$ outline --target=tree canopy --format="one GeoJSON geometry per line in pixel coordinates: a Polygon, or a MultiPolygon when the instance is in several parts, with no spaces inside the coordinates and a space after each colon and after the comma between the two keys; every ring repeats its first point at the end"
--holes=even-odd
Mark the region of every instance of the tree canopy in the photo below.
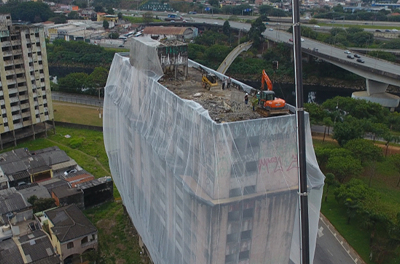
{"type": "Polygon", "coordinates": [[[51,10],[48,4],[41,2],[23,2],[11,1],[6,4],[0,7],[0,13],[10,13],[13,20],[17,20],[28,21],[32,23],[35,23],[47,21],[50,18],[55,16],[51,10]]]}

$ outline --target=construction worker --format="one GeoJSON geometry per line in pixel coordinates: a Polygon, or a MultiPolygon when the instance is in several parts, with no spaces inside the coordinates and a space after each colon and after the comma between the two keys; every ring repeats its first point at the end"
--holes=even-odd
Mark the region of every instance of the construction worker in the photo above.
{"type": "Polygon", "coordinates": [[[255,99],[254,97],[252,101],[253,111],[255,111],[255,107],[256,107],[259,101],[256,96],[255,99]]]}
{"type": "Polygon", "coordinates": [[[224,77],[224,79],[222,83],[222,90],[226,89],[225,88],[226,79],[224,77]]]}
{"type": "Polygon", "coordinates": [[[231,83],[231,78],[229,77],[227,84],[227,89],[230,89],[231,83]]]}
{"type": "Polygon", "coordinates": [[[260,104],[260,98],[261,96],[259,91],[256,96],[258,101],[258,104],[260,104]]]}
{"type": "Polygon", "coordinates": [[[246,93],[245,96],[245,103],[247,106],[248,102],[248,93],[246,93]]]}

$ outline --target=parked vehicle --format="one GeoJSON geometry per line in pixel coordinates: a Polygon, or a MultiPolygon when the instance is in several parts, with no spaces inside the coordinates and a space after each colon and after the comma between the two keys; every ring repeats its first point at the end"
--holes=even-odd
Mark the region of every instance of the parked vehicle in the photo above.
{"type": "Polygon", "coordinates": [[[65,177],[66,176],[72,173],[76,173],[78,171],[75,169],[70,169],[64,172],[65,177]]]}
{"type": "Polygon", "coordinates": [[[167,18],[163,19],[166,21],[172,21],[170,22],[175,21],[182,21],[183,19],[182,17],[176,14],[168,14],[167,18]]]}

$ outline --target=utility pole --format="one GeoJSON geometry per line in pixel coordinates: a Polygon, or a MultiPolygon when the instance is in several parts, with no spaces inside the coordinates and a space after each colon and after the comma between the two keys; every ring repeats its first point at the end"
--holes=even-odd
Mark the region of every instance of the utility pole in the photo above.
{"type": "Polygon", "coordinates": [[[306,164],[305,132],[304,115],[304,106],[302,76],[302,63],[301,42],[300,11],[299,0],[292,0],[293,42],[293,48],[295,76],[296,104],[297,139],[298,155],[299,188],[298,190],[300,210],[301,240],[301,264],[310,264],[309,247],[309,228],[308,205],[307,179],[306,164]]]}

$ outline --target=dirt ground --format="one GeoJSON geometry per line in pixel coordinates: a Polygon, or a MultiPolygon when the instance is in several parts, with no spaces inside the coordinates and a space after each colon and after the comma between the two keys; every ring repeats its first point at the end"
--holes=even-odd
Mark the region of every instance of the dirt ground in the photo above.
{"type": "Polygon", "coordinates": [[[208,111],[211,118],[218,123],[225,122],[231,122],[250,119],[263,118],[260,114],[252,110],[252,106],[251,102],[253,97],[249,95],[249,101],[246,106],[244,99],[245,93],[233,87],[229,89],[222,90],[222,85],[220,80],[218,80],[218,86],[212,87],[210,91],[202,87],[202,74],[199,70],[189,67],[188,70],[188,76],[185,81],[181,79],[177,80],[170,77],[164,77],[159,81],[170,90],[180,97],[184,99],[192,100],[202,105],[208,111]]]}

